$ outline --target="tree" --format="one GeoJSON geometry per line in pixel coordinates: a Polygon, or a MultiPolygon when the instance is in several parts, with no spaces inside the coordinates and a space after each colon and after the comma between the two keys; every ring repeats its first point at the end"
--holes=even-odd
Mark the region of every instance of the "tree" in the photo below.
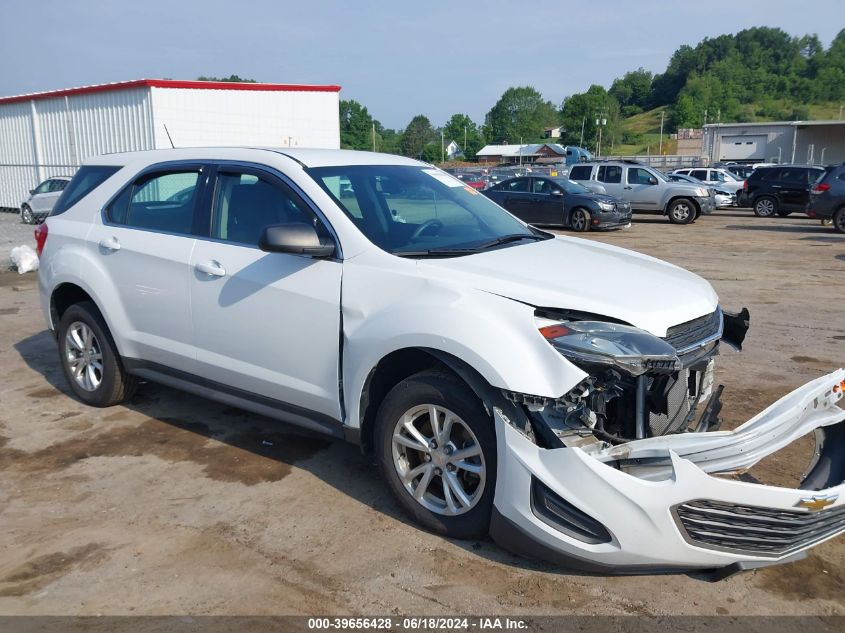
{"type": "Polygon", "coordinates": [[[435,133],[428,118],[421,114],[415,116],[410,122],[403,133],[400,145],[401,153],[406,156],[417,158],[422,156],[423,150],[426,145],[434,140],[435,133]]]}
{"type": "Polygon", "coordinates": [[[621,134],[619,130],[620,112],[619,102],[605,90],[602,86],[594,84],[584,93],[579,93],[566,98],[561,107],[561,118],[562,128],[560,142],[566,145],[577,145],[581,143],[583,125],[583,147],[588,148],[596,148],[598,141],[598,127],[595,120],[602,118],[606,120],[606,124],[602,126],[602,145],[609,149],[617,138],[621,141],[621,134]]]}
{"type": "Polygon", "coordinates": [[[340,135],[341,147],[345,149],[373,150],[373,126],[375,122],[365,107],[353,100],[341,100],[339,105],[340,121],[340,135]]]}
{"type": "Polygon", "coordinates": [[[485,117],[485,136],[490,143],[513,143],[538,141],[542,139],[544,127],[557,126],[559,117],[559,113],[552,103],[543,99],[542,95],[532,87],[512,87],[505,91],[501,97],[485,117]]]}
{"type": "Polygon", "coordinates": [[[228,77],[223,77],[219,78],[211,76],[201,76],[197,78],[197,81],[213,81],[222,82],[245,83],[258,83],[255,79],[242,78],[235,74],[233,74],[228,77]]]}
{"type": "Polygon", "coordinates": [[[651,72],[640,67],[635,71],[628,72],[621,78],[615,79],[608,93],[618,101],[621,107],[632,106],[642,109],[650,108],[652,97],[652,88],[653,76],[651,72]]]}
{"type": "Polygon", "coordinates": [[[484,146],[484,138],[480,128],[465,114],[454,114],[445,125],[443,129],[444,138],[446,143],[452,140],[456,141],[462,148],[465,158],[474,158],[476,153],[484,146]]]}

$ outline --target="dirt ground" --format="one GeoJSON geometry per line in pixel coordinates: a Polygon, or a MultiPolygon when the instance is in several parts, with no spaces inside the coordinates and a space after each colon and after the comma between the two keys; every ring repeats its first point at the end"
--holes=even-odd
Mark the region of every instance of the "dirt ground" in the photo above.
{"type": "MultiPolygon", "coordinates": [[[[444,614],[742,614],[845,614],[845,537],[819,546],[804,562],[747,573],[715,584],[685,575],[641,577],[597,577],[581,575],[511,555],[488,541],[460,543],[429,534],[409,523],[379,481],[375,468],[355,447],[291,434],[278,423],[152,384],[144,384],[129,405],[103,410],[88,409],[71,397],[59,369],[55,343],[46,330],[38,306],[35,275],[0,274],[0,614],[444,614]]],[[[792,388],[845,364],[845,237],[806,218],[760,219],[743,210],[722,211],[682,228],[656,218],[638,219],[631,229],[587,237],[648,253],[685,267],[712,281],[726,309],[749,306],[753,325],[741,355],[725,349],[720,360],[719,381],[726,384],[724,414],[729,425],[740,423],[792,388]]],[[[811,448],[805,443],[755,469],[754,477],[787,485],[802,471],[811,448]]],[[[603,271],[584,271],[573,261],[571,273],[599,282],[603,271]]]]}

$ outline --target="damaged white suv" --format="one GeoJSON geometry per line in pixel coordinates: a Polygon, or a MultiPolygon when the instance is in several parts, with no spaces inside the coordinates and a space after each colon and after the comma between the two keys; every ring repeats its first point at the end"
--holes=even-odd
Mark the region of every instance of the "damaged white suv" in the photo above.
{"type": "Polygon", "coordinates": [[[791,393],[734,431],[718,431],[719,395],[712,369],[722,341],[739,349],[748,326],[748,312],[724,313],[711,286],[698,276],[653,258],[594,242],[548,234],[526,225],[462,182],[426,164],[400,157],[348,151],[228,148],[169,150],[104,156],[87,161],[37,233],[43,311],[57,338],[63,371],[78,398],[94,406],[111,406],[129,397],[138,378],[154,380],[353,442],[374,453],[388,487],[407,511],[426,528],[459,538],[487,534],[508,548],[580,568],[618,573],[706,569],[718,574],[795,559],[804,550],[845,530],[845,412],[837,406],[845,386],[845,371],[839,370],[791,393]],[[817,434],[817,456],[799,490],[771,487],[727,478],[811,431],[817,434]],[[602,284],[583,283],[588,270],[602,270],[602,284]]]}

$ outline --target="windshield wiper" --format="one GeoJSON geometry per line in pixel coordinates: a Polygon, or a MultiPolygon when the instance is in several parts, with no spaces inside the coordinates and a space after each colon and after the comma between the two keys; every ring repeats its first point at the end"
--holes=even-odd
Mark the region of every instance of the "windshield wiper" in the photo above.
{"type": "Polygon", "coordinates": [[[442,248],[435,248],[423,250],[407,251],[391,251],[391,253],[399,257],[429,257],[456,256],[470,254],[476,252],[476,248],[454,248],[444,247],[442,248]]]}
{"type": "Polygon", "coordinates": [[[548,239],[546,235],[528,234],[513,234],[509,235],[501,236],[487,242],[484,242],[474,247],[474,250],[481,250],[508,243],[519,241],[523,239],[542,240],[548,239]]]}

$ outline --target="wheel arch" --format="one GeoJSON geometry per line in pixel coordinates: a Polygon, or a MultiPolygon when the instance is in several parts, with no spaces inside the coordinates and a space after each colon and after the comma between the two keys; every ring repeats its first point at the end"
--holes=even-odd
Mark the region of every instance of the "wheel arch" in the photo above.
{"type": "Polygon", "coordinates": [[[405,379],[415,374],[428,369],[441,369],[452,374],[467,386],[476,396],[492,417],[492,406],[509,406],[500,390],[495,388],[476,370],[463,360],[447,352],[431,348],[421,347],[410,347],[393,351],[382,358],[370,371],[365,381],[358,403],[360,430],[359,438],[363,452],[369,452],[373,449],[375,420],[379,407],[390,390],[405,379]]]}

